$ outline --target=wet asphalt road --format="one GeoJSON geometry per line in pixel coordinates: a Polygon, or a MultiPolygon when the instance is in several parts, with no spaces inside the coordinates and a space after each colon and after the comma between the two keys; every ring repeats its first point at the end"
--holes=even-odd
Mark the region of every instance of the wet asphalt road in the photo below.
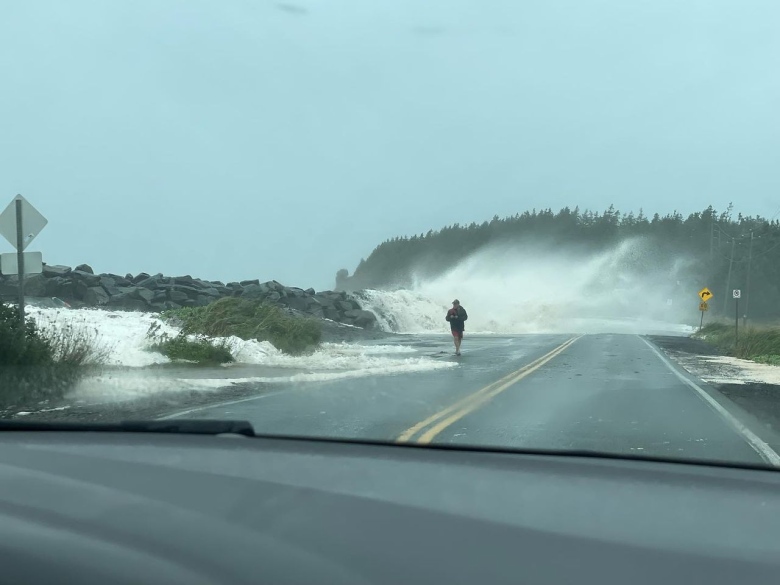
{"type": "Polygon", "coordinates": [[[249,420],[259,434],[401,441],[413,443],[444,443],[534,449],[588,450],[620,454],[762,463],[780,447],[776,438],[750,434],[750,419],[746,421],[727,399],[662,358],[655,347],[639,335],[531,335],[507,337],[471,337],[464,342],[464,356],[454,357],[447,337],[413,338],[421,353],[457,364],[453,367],[436,371],[279,386],[258,396],[182,411],[166,418],[212,418],[249,420]]]}

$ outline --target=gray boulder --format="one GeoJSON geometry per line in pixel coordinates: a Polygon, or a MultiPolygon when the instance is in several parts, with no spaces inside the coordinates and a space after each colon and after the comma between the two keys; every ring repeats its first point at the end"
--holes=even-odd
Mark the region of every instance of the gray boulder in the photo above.
{"type": "Polygon", "coordinates": [[[102,285],[102,286],[106,293],[110,296],[114,296],[122,293],[122,289],[118,286],[110,286],[102,285]]]}
{"type": "Polygon", "coordinates": [[[316,295],[315,289],[311,288],[309,288],[305,290],[305,293],[310,296],[312,296],[316,295]]]}
{"type": "Polygon", "coordinates": [[[106,305],[110,299],[109,295],[102,286],[98,286],[94,287],[89,287],[84,296],[84,302],[92,306],[99,306],[106,305]]]}
{"type": "Polygon", "coordinates": [[[374,328],[377,324],[377,318],[372,312],[363,310],[351,310],[344,313],[344,321],[359,327],[370,329],[374,328]]]}
{"type": "Polygon", "coordinates": [[[105,275],[101,275],[99,278],[100,285],[106,288],[109,287],[117,287],[117,280],[111,276],[105,275]]]}
{"type": "Polygon", "coordinates": [[[100,278],[92,273],[80,270],[77,268],[76,270],[72,271],[71,275],[73,279],[79,282],[83,282],[88,287],[92,287],[101,285],[100,278]]]}
{"type": "Polygon", "coordinates": [[[113,308],[130,311],[147,311],[147,303],[144,301],[137,298],[133,298],[132,292],[124,292],[118,295],[111,297],[110,298],[107,304],[108,307],[113,308]]]}
{"type": "Polygon", "coordinates": [[[140,273],[134,277],[129,278],[133,284],[137,284],[141,282],[150,278],[152,277],[147,273],[141,272],[143,273],[140,273]]]}
{"type": "Polygon", "coordinates": [[[178,304],[182,304],[190,298],[186,293],[176,290],[171,290],[168,294],[169,300],[173,302],[178,304]]]}
{"type": "Polygon", "coordinates": [[[56,297],[66,299],[70,299],[74,298],[74,284],[69,278],[62,277],[47,278],[46,285],[45,296],[50,297],[56,297]]]}
{"type": "Polygon", "coordinates": [[[240,285],[245,287],[251,285],[258,285],[260,284],[259,279],[253,279],[251,280],[245,280],[240,282],[240,285]]]}
{"type": "Polygon", "coordinates": [[[77,266],[76,265],[75,271],[79,271],[84,272],[91,274],[94,274],[94,271],[91,266],[90,266],[86,264],[82,264],[77,266]]]}
{"type": "Polygon", "coordinates": [[[46,297],[46,278],[41,274],[35,274],[33,275],[27,275],[24,280],[24,292],[26,296],[33,297],[46,297]]]}
{"type": "Polygon", "coordinates": [[[58,265],[44,265],[42,273],[46,278],[65,276],[73,270],[70,267],[58,265]]]}
{"type": "Polygon", "coordinates": [[[154,299],[156,292],[145,288],[137,287],[130,293],[133,298],[141,300],[148,304],[154,299]]]}

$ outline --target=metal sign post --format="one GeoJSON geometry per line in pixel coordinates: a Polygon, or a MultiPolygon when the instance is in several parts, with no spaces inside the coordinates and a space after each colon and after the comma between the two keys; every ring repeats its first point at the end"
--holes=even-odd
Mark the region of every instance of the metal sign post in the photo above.
{"type": "Polygon", "coordinates": [[[19,316],[21,323],[21,329],[24,329],[25,314],[24,297],[24,254],[22,204],[22,200],[17,198],[15,202],[16,222],[16,238],[17,258],[19,286],[18,287],[18,304],[19,316]]]}
{"type": "Polygon", "coordinates": [[[699,331],[701,332],[701,331],[703,327],[703,322],[704,312],[709,310],[708,309],[708,304],[706,301],[702,301],[699,305],[699,309],[701,314],[700,325],[699,331]]]}
{"type": "Polygon", "coordinates": [[[741,297],[741,289],[733,289],[733,297],[735,300],[735,343],[738,343],[739,315],[739,301],[741,297]]]}

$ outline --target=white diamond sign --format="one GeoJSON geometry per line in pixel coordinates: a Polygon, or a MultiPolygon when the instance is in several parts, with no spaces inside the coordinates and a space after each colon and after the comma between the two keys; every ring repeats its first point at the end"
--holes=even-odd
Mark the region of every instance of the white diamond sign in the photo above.
{"type": "Polygon", "coordinates": [[[29,202],[20,195],[17,195],[0,215],[0,234],[8,240],[14,248],[17,248],[17,232],[16,201],[21,200],[22,220],[22,250],[24,250],[48,223],[48,220],[41,215],[29,202]]]}

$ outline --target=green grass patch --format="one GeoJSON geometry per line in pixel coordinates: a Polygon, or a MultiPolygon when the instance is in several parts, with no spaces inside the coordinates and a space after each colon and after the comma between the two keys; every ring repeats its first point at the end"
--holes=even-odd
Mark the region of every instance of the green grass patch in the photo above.
{"type": "Polygon", "coordinates": [[[706,325],[700,332],[696,333],[694,337],[700,338],[714,346],[720,351],[725,354],[740,358],[748,359],[774,365],[780,365],[780,327],[770,326],[758,326],[740,327],[738,341],[735,337],[735,327],[733,323],[717,322],[706,325]]]}
{"type": "Polygon", "coordinates": [[[183,334],[172,338],[164,337],[153,344],[150,349],[161,353],[174,361],[188,361],[203,365],[218,365],[232,362],[233,358],[227,343],[213,343],[206,338],[200,337],[191,340],[183,334]]]}
{"type": "Polygon", "coordinates": [[[203,335],[211,337],[222,337],[235,336],[245,340],[269,341],[278,349],[286,353],[295,355],[309,352],[319,345],[322,333],[320,322],[315,319],[290,315],[279,307],[254,300],[235,298],[223,298],[203,307],[184,308],[163,313],[164,318],[180,325],[184,335],[203,335]]]}

